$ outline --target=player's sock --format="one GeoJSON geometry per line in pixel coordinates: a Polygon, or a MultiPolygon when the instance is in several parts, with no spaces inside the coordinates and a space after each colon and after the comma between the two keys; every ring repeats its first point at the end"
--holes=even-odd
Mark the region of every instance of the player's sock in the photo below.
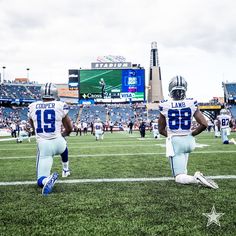
{"type": "Polygon", "coordinates": [[[62,166],[63,170],[69,170],[69,161],[65,162],[62,162],[62,166]]]}
{"type": "Polygon", "coordinates": [[[61,158],[63,163],[69,162],[68,161],[68,148],[66,147],[65,151],[61,154],[61,158]]]}
{"type": "Polygon", "coordinates": [[[39,187],[43,187],[47,181],[48,178],[45,176],[40,177],[37,181],[37,183],[39,187]]]}
{"type": "Polygon", "coordinates": [[[175,179],[176,182],[182,184],[197,184],[197,180],[193,177],[195,176],[191,176],[186,174],[180,174],[176,176],[175,179]]]}

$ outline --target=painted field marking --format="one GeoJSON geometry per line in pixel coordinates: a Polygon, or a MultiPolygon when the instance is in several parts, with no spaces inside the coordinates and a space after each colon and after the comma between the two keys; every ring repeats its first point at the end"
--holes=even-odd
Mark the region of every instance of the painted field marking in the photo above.
{"type": "MultiPolygon", "coordinates": [[[[58,180],[57,183],[64,183],[68,184],[79,183],[111,183],[129,182],[155,182],[168,181],[172,181],[175,179],[172,177],[159,177],[153,178],[155,177],[151,178],[111,178],[91,179],[72,179],[62,180],[58,180]]],[[[36,184],[36,181],[17,181],[13,182],[0,182],[0,186],[8,186],[25,185],[29,185],[36,184]]],[[[236,175],[219,175],[217,176],[205,176],[213,179],[236,179],[236,175]]]]}
{"type": "MultiPolygon", "coordinates": [[[[92,148],[106,148],[123,147],[135,147],[135,145],[131,144],[119,144],[117,145],[98,145],[100,146],[96,145],[93,145],[92,148]]],[[[77,150],[84,149],[91,149],[91,145],[89,146],[78,146],[78,144],[74,145],[76,146],[71,146],[70,143],[68,149],[79,149],[77,150]]],[[[161,145],[163,144],[140,144],[137,146],[142,147],[154,147],[154,149],[156,145],[159,146],[157,145],[161,145]]],[[[19,148],[19,146],[16,147],[18,148],[14,150],[21,150],[19,151],[28,150],[33,150],[34,147],[24,147],[24,146],[19,148]]],[[[0,148],[0,151],[4,151],[9,150],[9,148],[0,148]]],[[[36,148],[36,145],[35,146],[36,148]]]]}
{"type": "MultiPolygon", "coordinates": [[[[87,158],[92,157],[105,157],[124,156],[133,156],[150,155],[163,155],[164,158],[166,158],[165,155],[167,153],[163,152],[159,152],[161,153],[155,152],[151,152],[153,153],[111,153],[93,154],[85,154],[69,155],[69,157],[87,158]]],[[[236,150],[218,150],[214,151],[202,151],[192,152],[191,155],[197,154],[195,155],[201,154],[205,154],[224,153],[236,153],[236,150]]],[[[11,157],[0,157],[0,160],[4,160],[19,159],[29,159],[36,158],[36,156],[25,156],[21,157],[17,156],[13,156],[11,157]]]]}

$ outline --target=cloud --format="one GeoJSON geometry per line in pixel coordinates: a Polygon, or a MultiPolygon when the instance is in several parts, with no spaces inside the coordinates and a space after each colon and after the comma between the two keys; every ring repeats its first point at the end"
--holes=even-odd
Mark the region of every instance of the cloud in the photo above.
{"type": "Polygon", "coordinates": [[[216,82],[215,92],[221,94],[221,87],[222,73],[226,74],[229,80],[234,78],[235,68],[232,62],[236,59],[236,29],[235,13],[236,3],[232,0],[219,1],[211,0],[164,0],[128,0],[69,0],[50,0],[46,1],[32,0],[10,0],[0,0],[0,7],[1,11],[0,18],[0,35],[1,39],[0,50],[0,60],[7,68],[8,75],[13,79],[25,74],[26,67],[31,67],[30,74],[32,79],[42,82],[49,79],[66,83],[68,68],[90,68],[90,62],[94,61],[100,55],[121,55],[126,57],[128,61],[142,64],[148,72],[151,41],[157,41],[164,86],[170,78],[177,73],[186,74],[194,86],[197,80],[202,80],[207,87],[201,91],[202,96],[209,96],[208,87],[216,82]]]}

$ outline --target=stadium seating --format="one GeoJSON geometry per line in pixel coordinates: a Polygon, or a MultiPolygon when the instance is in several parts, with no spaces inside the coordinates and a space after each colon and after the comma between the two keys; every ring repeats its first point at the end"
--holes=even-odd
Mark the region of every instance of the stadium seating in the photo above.
{"type": "Polygon", "coordinates": [[[80,118],[81,121],[87,121],[85,122],[89,123],[93,121],[99,117],[104,123],[106,120],[107,110],[105,106],[103,105],[84,105],[81,111],[80,118]]]}
{"type": "Polygon", "coordinates": [[[78,116],[80,109],[80,107],[78,106],[69,106],[69,113],[68,114],[72,121],[75,122],[77,121],[78,116]]]}
{"type": "Polygon", "coordinates": [[[225,84],[228,94],[233,95],[231,96],[235,96],[236,94],[236,84],[234,83],[230,84],[225,84]]]}
{"type": "Polygon", "coordinates": [[[128,124],[129,120],[136,121],[141,122],[139,121],[146,120],[144,121],[151,120],[155,120],[159,115],[159,111],[156,109],[150,109],[148,113],[145,106],[135,106],[137,105],[132,106],[129,104],[110,104],[108,105],[84,105],[81,111],[80,116],[80,120],[84,120],[90,123],[91,122],[93,121],[98,117],[105,123],[106,120],[110,120],[116,125],[117,125],[121,122],[122,123],[128,124]]]}
{"type": "MultiPolygon", "coordinates": [[[[98,116],[104,123],[110,119],[115,125],[121,124],[127,125],[131,119],[134,122],[138,123],[143,120],[148,121],[154,120],[159,116],[159,112],[157,108],[149,108],[148,112],[145,104],[137,104],[113,104],[79,105],[69,105],[69,115],[72,121],[75,123],[79,117],[80,120],[89,123],[93,122],[98,116]]],[[[1,107],[0,118],[0,125],[6,124],[12,121],[27,120],[28,102],[20,102],[22,103],[13,102],[22,99],[27,100],[40,100],[41,98],[40,90],[41,86],[38,84],[30,84],[20,83],[8,82],[6,83],[0,84],[0,99],[2,99],[4,106],[6,106],[4,99],[9,100],[7,106],[12,106],[10,107],[1,107]]]]}
{"type": "Polygon", "coordinates": [[[11,99],[40,99],[40,90],[41,86],[39,85],[33,85],[19,84],[15,84],[8,83],[4,84],[1,84],[0,87],[0,98],[11,99]]]}
{"type": "Polygon", "coordinates": [[[236,105],[233,105],[229,107],[229,109],[231,113],[233,118],[236,119],[236,105]]]}

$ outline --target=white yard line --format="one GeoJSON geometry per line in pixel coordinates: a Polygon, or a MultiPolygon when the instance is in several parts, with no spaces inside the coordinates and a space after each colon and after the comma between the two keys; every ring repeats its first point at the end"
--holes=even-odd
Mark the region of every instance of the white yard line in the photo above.
{"type": "MultiPolygon", "coordinates": [[[[132,156],[149,155],[165,155],[167,153],[163,152],[159,152],[161,153],[156,152],[153,152],[149,153],[110,153],[92,154],[83,154],[73,155],[69,155],[69,157],[76,157],[80,158],[95,157],[105,157],[122,156],[132,156]]],[[[197,154],[205,154],[222,153],[236,153],[236,150],[226,151],[227,150],[223,150],[221,151],[217,150],[215,151],[199,151],[191,153],[191,155],[197,154]]],[[[25,156],[21,157],[17,156],[12,156],[14,157],[0,157],[0,160],[4,160],[19,159],[27,159],[36,158],[36,156],[25,156]]],[[[162,156],[164,157],[166,156],[162,156]]]]}
{"type": "MultiPolygon", "coordinates": [[[[98,145],[100,146],[93,145],[92,148],[105,148],[122,147],[135,147],[135,145],[131,144],[121,144],[117,145],[98,145]]],[[[79,146],[77,143],[75,146],[71,146],[70,143],[68,147],[70,149],[79,149],[77,150],[84,149],[91,149],[91,145],[89,146],[79,146]]],[[[155,143],[153,144],[145,144],[137,145],[140,147],[144,147],[151,146],[155,148],[155,146],[160,146],[165,144],[159,144],[155,143]]],[[[19,151],[28,150],[32,150],[32,147],[20,147],[19,149],[19,145],[15,150],[21,150],[19,151]]],[[[6,148],[0,148],[0,151],[5,151],[10,149],[8,148],[9,149],[6,148]]],[[[35,147],[36,149],[36,145],[34,145],[35,147]]]]}
{"type": "MultiPolygon", "coordinates": [[[[79,183],[102,183],[121,182],[157,182],[174,180],[174,178],[172,177],[158,177],[156,178],[111,178],[91,179],[74,179],[58,180],[57,183],[64,183],[68,184],[79,183]]],[[[29,185],[36,184],[36,181],[17,181],[13,182],[0,182],[0,186],[6,186],[25,185],[29,185]]],[[[236,179],[236,175],[220,175],[216,176],[209,176],[209,178],[214,179],[236,179]]]]}
{"type": "MultiPolygon", "coordinates": [[[[139,155],[137,156],[144,155],[151,155],[166,154],[164,153],[127,153],[121,154],[123,153],[114,154],[116,153],[112,154],[110,153],[104,154],[105,153],[101,154],[83,154],[73,155],[69,155],[69,159],[71,157],[77,157],[81,158],[80,157],[84,158],[89,157],[105,157],[109,156],[107,157],[116,156],[134,156],[139,155]]],[[[15,156],[11,157],[0,157],[0,160],[4,160],[17,159],[29,159],[36,158],[36,156],[24,156],[22,157],[15,156]]]]}

